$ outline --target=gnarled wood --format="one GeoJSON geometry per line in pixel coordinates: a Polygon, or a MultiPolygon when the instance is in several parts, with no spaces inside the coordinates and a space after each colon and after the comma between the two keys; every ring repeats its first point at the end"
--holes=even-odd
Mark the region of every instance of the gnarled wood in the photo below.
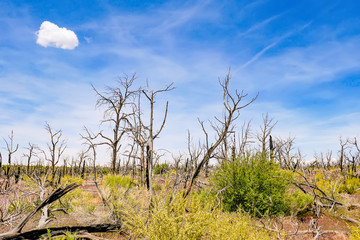
{"type": "Polygon", "coordinates": [[[30,219],[33,216],[40,210],[44,207],[50,204],[59,199],[67,193],[78,187],[80,185],[74,184],[70,184],[63,188],[61,187],[57,189],[49,196],[37,207],[26,216],[15,228],[5,233],[1,234],[0,235],[0,239],[4,237],[19,234],[23,228],[30,219]]]}
{"type": "Polygon", "coordinates": [[[121,225],[117,224],[96,224],[98,225],[78,226],[69,226],[50,228],[45,228],[33,230],[21,233],[15,233],[0,237],[0,239],[8,240],[13,239],[37,239],[41,238],[42,235],[45,235],[49,233],[53,236],[61,235],[67,232],[74,233],[80,232],[95,233],[113,231],[121,229],[121,225]]]}

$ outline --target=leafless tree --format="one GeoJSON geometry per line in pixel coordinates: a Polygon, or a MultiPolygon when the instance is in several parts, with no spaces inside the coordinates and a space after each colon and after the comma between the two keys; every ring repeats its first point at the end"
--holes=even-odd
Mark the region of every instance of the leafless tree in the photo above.
{"type": "Polygon", "coordinates": [[[162,123],[159,129],[158,130],[154,130],[154,110],[155,98],[159,93],[166,92],[170,91],[174,89],[173,84],[173,83],[170,84],[163,89],[155,90],[151,90],[148,84],[146,90],[142,90],[142,92],[148,100],[150,104],[150,116],[149,125],[146,127],[148,134],[147,159],[147,166],[148,164],[147,170],[148,170],[147,174],[148,178],[146,182],[147,184],[148,189],[151,189],[151,178],[153,170],[154,150],[154,141],[159,135],[163,129],[164,128],[167,116],[168,108],[168,103],[167,101],[165,111],[162,123]]]}
{"type": "Polygon", "coordinates": [[[130,166],[131,159],[136,159],[136,155],[138,150],[138,145],[136,144],[136,140],[132,140],[134,141],[130,144],[128,144],[128,145],[130,149],[126,150],[122,155],[127,158],[125,159],[124,160],[124,164],[125,162],[123,174],[124,176],[128,173],[129,169],[129,164],[130,166]]]}
{"type": "Polygon", "coordinates": [[[88,158],[88,154],[87,150],[81,150],[78,154],[78,166],[79,174],[81,171],[83,170],[81,170],[84,165],[87,158],[88,158]]]}
{"type": "MultiPolygon", "coordinates": [[[[260,133],[259,131],[256,137],[260,143],[261,147],[261,153],[264,154],[268,151],[267,146],[269,146],[271,145],[267,143],[270,138],[271,133],[273,129],[277,123],[276,120],[274,123],[274,119],[269,117],[268,113],[264,116],[263,114],[263,123],[260,127],[260,133]]],[[[270,149],[269,150],[270,152],[270,149]]]]}
{"type": "Polygon", "coordinates": [[[283,139],[278,137],[275,142],[274,152],[274,156],[279,162],[282,168],[291,169],[293,169],[296,164],[297,166],[297,160],[298,162],[299,157],[298,153],[294,152],[295,137],[288,137],[287,139],[283,139]]]}
{"type": "Polygon", "coordinates": [[[14,153],[18,150],[19,146],[17,143],[15,146],[14,141],[14,136],[13,131],[11,131],[11,135],[7,137],[9,137],[9,141],[5,139],[3,140],[5,141],[8,154],[8,166],[4,169],[6,178],[5,186],[5,190],[9,188],[10,188],[11,183],[10,179],[12,174],[11,173],[12,157],[14,153]]]}
{"type": "Polygon", "coordinates": [[[126,75],[118,80],[119,87],[107,87],[105,93],[101,93],[93,86],[92,86],[98,97],[96,105],[98,108],[105,107],[103,119],[101,122],[102,124],[107,123],[111,125],[112,131],[112,136],[106,136],[101,130],[98,135],[103,139],[98,145],[105,145],[109,146],[112,152],[111,159],[111,170],[114,174],[116,171],[116,165],[118,161],[118,153],[121,147],[120,141],[127,131],[126,131],[129,121],[129,117],[134,114],[131,110],[134,103],[133,99],[138,90],[133,90],[131,89],[136,76],[134,74],[130,76],[126,75]]]}
{"type": "Polygon", "coordinates": [[[328,166],[326,166],[329,171],[332,164],[332,152],[330,149],[326,154],[326,158],[325,156],[326,160],[326,165],[328,166]]]}
{"type": "Polygon", "coordinates": [[[12,163],[12,156],[18,149],[19,145],[17,143],[15,147],[14,145],[14,141],[13,140],[14,136],[13,131],[11,131],[11,135],[9,137],[9,141],[5,139],[4,140],[6,144],[8,153],[8,161],[9,167],[12,163]]]}
{"type": "MultiPolygon", "coordinates": [[[[24,238],[17,236],[19,235],[21,231],[30,219],[31,218],[40,210],[59,199],[67,193],[78,187],[79,185],[73,183],[63,188],[61,187],[57,189],[45,199],[38,206],[25,216],[23,220],[15,227],[9,231],[4,233],[0,233],[0,239],[6,238],[15,239],[15,238],[19,239],[23,239],[24,238]]],[[[32,238],[27,237],[24,239],[37,239],[40,237],[38,236],[36,237],[30,237],[32,238]]]]}
{"type": "MultiPolygon", "coordinates": [[[[229,131],[228,133],[218,147],[217,150],[214,155],[218,162],[226,161],[230,160],[229,156],[235,155],[234,150],[235,152],[236,142],[236,132],[234,131],[229,131]]],[[[217,127],[218,126],[214,126],[214,130],[215,130],[217,135],[220,136],[222,133],[222,129],[217,127]]],[[[207,178],[208,172],[208,166],[209,162],[208,161],[205,165],[205,175],[207,178]]],[[[208,146],[206,146],[207,150],[208,146]]]]}
{"type": "Polygon", "coordinates": [[[344,167],[345,155],[345,150],[349,148],[349,141],[348,139],[344,140],[340,137],[340,145],[339,156],[340,154],[339,159],[339,164],[340,170],[343,174],[344,167]]]}
{"type": "Polygon", "coordinates": [[[84,129],[86,133],[85,135],[80,134],[80,135],[84,141],[83,144],[87,146],[87,150],[84,152],[89,153],[87,152],[92,151],[93,168],[94,178],[95,183],[96,181],[96,174],[97,176],[96,169],[96,159],[97,155],[96,148],[98,144],[93,141],[97,138],[97,135],[93,134],[90,130],[85,127],[84,128],[84,129]]]}
{"type": "Polygon", "coordinates": [[[199,120],[199,122],[205,135],[205,142],[206,150],[203,157],[201,161],[195,170],[192,176],[183,197],[186,197],[190,192],[195,179],[196,179],[199,174],[201,169],[213,156],[213,154],[216,149],[221,143],[228,133],[234,129],[233,123],[240,115],[239,111],[254,102],[257,97],[257,95],[245,104],[242,104],[242,100],[248,95],[242,91],[240,92],[236,91],[233,95],[229,90],[229,85],[231,77],[229,72],[223,81],[219,80],[219,82],[223,92],[223,101],[224,111],[222,119],[215,117],[215,122],[211,124],[212,128],[217,132],[216,142],[212,144],[209,143],[209,136],[208,132],[205,127],[204,122],[199,120]]]}
{"type": "Polygon", "coordinates": [[[26,174],[30,175],[30,167],[32,156],[33,158],[36,154],[35,150],[37,149],[37,146],[33,145],[35,144],[29,143],[28,142],[28,147],[25,147],[26,150],[28,150],[28,153],[24,153],[23,156],[26,157],[27,161],[27,165],[26,174]]]}
{"type": "Polygon", "coordinates": [[[188,170],[189,173],[193,171],[196,167],[197,169],[198,161],[199,159],[202,154],[204,149],[201,146],[200,141],[196,146],[193,142],[191,136],[190,131],[188,131],[187,148],[189,157],[188,162],[189,160],[188,167],[187,166],[188,170]]]}
{"type": "Polygon", "coordinates": [[[359,163],[360,159],[360,148],[356,137],[354,137],[353,140],[349,140],[349,143],[352,144],[353,147],[355,147],[355,152],[357,152],[352,155],[352,162],[351,160],[352,167],[352,171],[355,175],[357,171],[357,169],[356,168],[359,163]]]}
{"type": "Polygon", "coordinates": [[[56,167],[60,160],[67,146],[66,145],[66,141],[67,140],[63,139],[62,130],[58,130],[54,131],[49,124],[50,123],[45,122],[45,128],[48,133],[49,133],[50,137],[50,141],[47,145],[47,149],[49,152],[48,154],[46,151],[42,150],[45,160],[49,162],[51,166],[52,182],[54,185],[56,170],[55,166],[56,167]]]}
{"type": "Polygon", "coordinates": [[[239,138],[238,145],[239,145],[238,147],[239,149],[237,155],[245,155],[246,152],[249,145],[253,143],[253,142],[251,139],[251,121],[247,121],[249,122],[244,122],[241,128],[241,132],[239,133],[238,140],[239,138]]]}
{"type": "Polygon", "coordinates": [[[138,94],[138,103],[134,109],[134,114],[131,121],[131,125],[130,130],[132,134],[132,136],[139,147],[140,155],[140,167],[141,185],[145,185],[145,154],[146,144],[148,141],[147,131],[146,130],[144,124],[142,120],[141,101],[141,94],[138,94]]]}

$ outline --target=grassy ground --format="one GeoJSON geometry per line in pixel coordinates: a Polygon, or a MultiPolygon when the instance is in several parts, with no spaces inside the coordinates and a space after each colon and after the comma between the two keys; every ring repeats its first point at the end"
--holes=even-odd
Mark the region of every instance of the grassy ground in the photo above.
{"type": "MultiPolygon", "coordinates": [[[[101,193],[106,197],[108,206],[104,204],[93,181],[89,179],[81,181],[81,186],[61,199],[61,203],[56,203],[53,208],[64,207],[68,213],[54,212],[54,217],[47,227],[83,225],[114,222],[116,220],[121,221],[125,220],[129,222],[123,227],[122,232],[100,233],[95,235],[105,238],[112,239],[134,239],[147,234],[142,231],[163,231],[162,237],[155,237],[156,233],[144,238],[149,239],[170,239],[163,234],[174,231],[180,234],[182,239],[187,239],[186,235],[192,237],[188,239],[199,239],[196,230],[191,225],[199,224],[198,229],[204,228],[208,233],[202,235],[201,239],[226,239],[227,234],[234,231],[231,227],[242,228],[244,239],[314,239],[314,233],[303,233],[315,226],[323,233],[318,239],[350,239],[352,231],[356,230],[355,225],[345,220],[343,216],[353,219],[359,220],[360,210],[356,208],[335,207],[322,212],[320,218],[316,219],[311,209],[297,216],[280,216],[269,218],[257,218],[249,217],[246,213],[232,214],[216,210],[216,215],[212,215],[215,206],[202,205],[203,199],[198,202],[191,201],[183,203],[174,196],[180,192],[180,184],[177,190],[173,188],[175,176],[171,174],[155,175],[154,182],[154,190],[152,212],[157,219],[152,218],[147,220],[148,215],[150,194],[147,190],[139,185],[139,179],[135,179],[130,187],[126,181],[118,183],[115,179],[111,186],[109,178],[99,179],[101,193]],[[167,222],[173,221],[172,217],[178,219],[168,226],[170,228],[177,224],[177,221],[184,221],[179,223],[180,229],[171,230],[160,228],[167,222]],[[177,205],[170,205],[166,203],[169,197],[174,197],[177,205]],[[181,204],[184,204],[185,214],[181,212],[181,204]],[[148,223],[143,223],[149,221],[154,225],[150,228],[148,223]],[[141,224],[145,224],[143,229],[139,229],[141,224]],[[212,231],[218,227],[218,232],[212,231]],[[133,223],[139,224],[134,228],[133,223]],[[211,218],[212,223],[206,221],[211,218]],[[189,228],[182,233],[182,229],[189,228]]],[[[0,223],[0,233],[9,230],[33,207],[32,203],[36,199],[35,195],[31,197],[28,193],[36,191],[36,186],[31,185],[27,179],[20,181],[9,195],[0,196],[2,211],[15,196],[15,192],[20,192],[28,198],[22,198],[28,205],[28,209],[12,220],[5,223],[0,223]]],[[[360,192],[356,190],[351,194],[340,192],[336,193],[338,198],[347,203],[360,203],[360,192]]],[[[201,191],[206,192],[212,189],[209,179],[201,176],[194,187],[193,192],[201,191]]],[[[26,226],[23,231],[36,228],[40,216],[39,212],[26,226]]],[[[237,235],[232,238],[237,240],[237,235]]],[[[68,183],[73,180],[67,179],[68,183]]]]}

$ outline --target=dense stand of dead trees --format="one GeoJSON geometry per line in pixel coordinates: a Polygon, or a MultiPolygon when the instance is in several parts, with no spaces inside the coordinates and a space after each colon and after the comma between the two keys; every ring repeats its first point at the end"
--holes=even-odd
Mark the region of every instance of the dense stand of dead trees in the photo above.
{"type": "MultiPolygon", "coordinates": [[[[63,157],[66,147],[66,143],[61,130],[53,130],[49,124],[45,123],[45,128],[50,137],[46,151],[31,143],[26,147],[27,153],[22,156],[26,158],[26,173],[39,187],[39,198],[43,203],[30,213],[20,225],[11,231],[0,236],[6,237],[18,234],[31,216],[40,209],[42,213],[38,228],[42,228],[50,221],[49,208],[51,203],[76,187],[74,185],[68,188],[57,190],[53,193],[49,193],[46,187],[46,178],[41,178],[41,174],[49,174],[48,170],[32,173],[30,168],[31,162],[34,158],[45,160],[49,164],[51,176],[51,185],[56,186],[56,172],[59,171],[59,182],[62,175],[67,174],[67,165],[70,164],[71,174],[79,174],[84,178],[87,160],[92,162],[94,181],[98,189],[96,178],[97,174],[96,166],[98,146],[105,145],[111,149],[111,155],[110,168],[112,173],[120,172],[121,156],[125,157],[124,164],[125,170],[124,175],[132,166],[132,174],[134,178],[139,168],[141,185],[145,185],[152,195],[152,178],[156,155],[154,148],[154,143],[164,128],[167,118],[169,103],[166,102],[163,116],[161,121],[155,121],[155,101],[158,94],[174,90],[173,83],[157,90],[146,88],[134,88],[134,82],[137,76],[133,75],[119,78],[117,87],[107,87],[104,94],[92,86],[98,98],[96,106],[104,110],[103,120],[100,125],[109,125],[111,129],[110,135],[102,131],[94,133],[84,126],[85,133],[81,135],[86,149],[80,152],[77,158],[70,163],[69,159],[63,157]],[[149,111],[148,116],[142,111],[145,103],[149,111]],[[64,159],[63,170],[59,167],[60,159],[64,159]]],[[[353,207],[360,208],[359,204],[348,204],[339,200],[332,194],[326,193],[311,177],[311,168],[330,170],[333,166],[338,166],[344,179],[349,176],[360,178],[357,167],[360,163],[360,149],[357,138],[347,139],[340,138],[340,148],[336,162],[332,152],[316,154],[312,163],[305,163],[301,152],[295,150],[295,138],[291,137],[285,139],[272,136],[276,122],[268,114],[264,115],[260,131],[255,134],[251,133],[251,122],[244,122],[240,131],[236,131],[234,123],[240,115],[240,110],[248,106],[256,100],[256,96],[245,101],[247,96],[244,92],[230,91],[230,82],[231,76],[229,71],[224,80],[219,80],[222,92],[223,115],[210,122],[211,133],[205,122],[198,120],[204,135],[203,143],[194,144],[189,131],[188,135],[188,152],[174,158],[174,167],[177,171],[174,186],[182,182],[183,196],[188,196],[201,171],[208,175],[210,158],[220,161],[230,161],[247,154],[254,144],[258,144],[256,150],[273,161],[277,161],[282,168],[291,170],[300,176],[301,180],[294,181],[294,185],[307,194],[314,197],[317,217],[321,216],[321,208],[331,209],[337,206],[353,207]],[[213,142],[210,134],[215,134],[213,142]]],[[[20,175],[20,166],[15,171],[12,160],[20,145],[14,143],[14,135],[12,131],[9,139],[5,139],[8,162],[3,166],[3,160],[0,152],[0,177],[3,173],[5,179],[0,181],[0,192],[3,194],[11,188],[11,179],[14,175],[15,184],[20,175]]],[[[5,222],[8,218],[6,211],[0,210],[0,222],[5,222]]]]}

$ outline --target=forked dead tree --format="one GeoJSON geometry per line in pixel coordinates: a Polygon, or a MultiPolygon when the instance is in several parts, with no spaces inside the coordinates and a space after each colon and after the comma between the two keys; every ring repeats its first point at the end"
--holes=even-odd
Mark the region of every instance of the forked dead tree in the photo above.
{"type": "Polygon", "coordinates": [[[344,140],[340,137],[340,145],[339,156],[340,154],[339,159],[339,164],[340,170],[343,174],[344,167],[345,157],[345,151],[348,147],[349,149],[349,141],[348,139],[344,140]]]}
{"type": "Polygon", "coordinates": [[[295,153],[294,150],[295,138],[293,137],[288,137],[287,139],[277,138],[276,137],[274,155],[275,157],[279,162],[282,168],[289,169],[293,169],[297,162],[298,158],[298,153],[295,153]]]}
{"type": "Polygon", "coordinates": [[[38,148],[33,144],[29,143],[28,142],[28,147],[24,148],[28,150],[28,153],[23,154],[24,157],[26,157],[27,166],[26,170],[26,174],[30,175],[30,167],[32,156],[33,158],[36,154],[35,150],[38,148]]]}
{"type": "Polygon", "coordinates": [[[247,149],[249,145],[253,143],[252,139],[250,138],[252,137],[251,130],[251,121],[247,121],[249,122],[244,122],[241,128],[241,131],[238,138],[239,139],[238,142],[239,147],[238,153],[235,153],[235,155],[240,155],[244,156],[248,149],[247,149]]]}
{"type": "Polygon", "coordinates": [[[215,117],[215,122],[210,124],[217,133],[216,139],[215,143],[209,144],[209,136],[208,132],[205,127],[204,122],[199,120],[200,124],[205,135],[205,144],[206,148],[205,152],[201,161],[195,170],[190,180],[186,190],[183,196],[187,197],[191,190],[194,181],[198,176],[202,167],[213,157],[213,154],[216,149],[221,143],[228,133],[234,129],[233,122],[238,118],[240,114],[240,110],[248,106],[253,102],[254,102],[258,95],[257,95],[249,101],[242,105],[242,101],[247,95],[243,91],[239,92],[236,89],[235,93],[231,93],[229,89],[229,85],[231,77],[230,70],[223,81],[219,80],[219,82],[223,92],[223,103],[224,111],[222,119],[215,117]]]}
{"type": "Polygon", "coordinates": [[[131,90],[132,86],[135,79],[135,74],[130,76],[126,75],[118,80],[119,86],[117,87],[107,87],[105,94],[101,93],[93,86],[92,86],[98,97],[96,105],[97,108],[105,107],[103,119],[100,124],[109,123],[112,129],[112,135],[106,135],[101,131],[97,134],[101,137],[102,141],[99,142],[98,145],[106,145],[110,148],[112,153],[111,158],[111,169],[112,173],[116,173],[116,165],[118,161],[118,153],[121,147],[120,141],[127,131],[127,129],[129,122],[129,117],[134,114],[132,111],[134,103],[133,99],[138,90],[131,90]]]}
{"type": "Polygon", "coordinates": [[[145,161],[145,154],[146,144],[148,140],[147,132],[143,123],[141,116],[142,116],[141,107],[141,94],[138,94],[138,103],[134,109],[134,114],[131,123],[130,131],[134,140],[139,147],[140,157],[139,155],[140,161],[140,167],[141,185],[145,185],[145,170],[146,166],[145,161]]]}
{"type": "MultiPolygon", "coordinates": [[[[156,90],[154,90],[150,89],[149,85],[148,85],[146,90],[142,90],[142,92],[148,100],[150,104],[150,118],[149,123],[146,127],[148,133],[147,152],[147,171],[149,171],[145,174],[149,177],[146,179],[147,187],[150,191],[151,189],[151,179],[153,170],[154,150],[154,141],[159,135],[163,129],[164,128],[167,117],[168,107],[168,103],[167,101],[165,111],[162,123],[158,130],[154,130],[154,111],[155,99],[157,95],[157,94],[170,91],[174,89],[173,84],[173,83],[170,84],[162,89],[156,90]]],[[[140,120],[141,124],[145,127],[145,124],[143,124],[143,120],[140,120]]]]}
{"type": "Polygon", "coordinates": [[[54,131],[49,124],[49,123],[46,122],[45,127],[46,131],[49,133],[50,137],[50,143],[47,144],[47,149],[48,147],[49,154],[46,153],[46,151],[42,150],[45,160],[49,162],[51,166],[52,182],[52,184],[54,184],[56,171],[56,166],[59,162],[67,146],[66,145],[66,141],[67,140],[63,139],[62,132],[62,130],[58,130],[54,131]]]}
{"type": "Polygon", "coordinates": [[[192,144],[192,140],[191,135],[189,130],[188,132],[187,146],[188,154],[189,158],[186,159],[184,173],[184,189],[186,189],[187,183],[194,169],[196,169],[198,165],[198,161],[200,157],[203,153],[203,148],[201,148],[201,144],[199,141],[198,145],[192,144]]]}
{"type": "Polygon", "coordinates": [[[5,141],[8,154],[8,164],[4,169],[5,174],[6,178],[5,185],[5,189],[6,191],[9,187],[10,188],[11,183],[11,179],[10,179],[12,174],[11,172],[12,158],[13,154],[18,150],[19,146],[17,143],[14,147],[14,136],[13,131],[11,131],[11,135],[9,137],[9,141],[5,139],[3,140],[5,141]]]}
{"type": "Polygon", "coordinates": [[[360,155],[360,148],[356,137],[353,138],[355,139],[349,141],[351,145],[352,144],[355,148],[355,152],[357,152],[352,155],[351,165],[353,166],[351,166],[353,174],[357,175],[357,167],[359,163],[360,155]]]}
{"type": "Polygon", "coordinates": [[[260,132],[258,132],[256,137],[257,139],[260,143],[261,149],[261,153],[264,154],[269,151],[271,150],[266,148],[271,145],[267,142],[270,138],[270,136],[273,129],[277,123],[274,119],[269,117],[268,113],[264,116],[263,114],[263,123],[260,127],[260,132]]]}
{"type": "Polygon", "coordinates": [[[80,135],[84,141],[83,144],[87,146],[87,150],[85,152],[87,153],[91,151],[92,153],[93,166],[94,180],[95,184],[97,184],[96,181],[96,174],[97,176],[96,169],[96,161],[97,155],[96,148],[98,144],[97,144],[93,141],[98,137],[88,130],[85,126],[84,129],[86,133],[85,135],[80,134],[80,135]]]}

